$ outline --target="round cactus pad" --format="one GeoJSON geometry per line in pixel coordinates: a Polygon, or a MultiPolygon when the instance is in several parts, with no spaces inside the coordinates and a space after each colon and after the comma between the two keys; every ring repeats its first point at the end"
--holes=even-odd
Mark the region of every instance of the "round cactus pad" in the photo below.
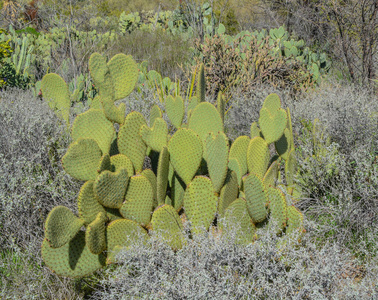
{"type": "Polygon", "coordinates": [[[260,127],[265,140],[269,144],[273,142],[278,141],[283,134],[285,129],[287,125],[287,118],[286,111],[281,108],[278,110],[273,112],[265,108],[260,109],[259,123],[260,127]]]}
{"type": "Polygon", "coordinates": [[[142,225],[146,225],[150,222],[153,205],[153,190],[151,185],[148,179],[141,175],[131,176],[127,190],[125,198],[126,199],[121,208],[120,212],[123,217],[127,219],[133,220],[142,225]]]}
{"type": "Polygon", "coordinates": [[[99,99],[102,105],[103,110],[106,117],[109,121],[114,122],[121,124],[123,124],[125,117],[126,104],[122,103],[117,107],[114,103],[112,98],[108,97],[100,97],[99,99]]]}
{"type": "Polygon", "coordinates": [[[164,119],[160,118],[156,118],[155,120],[152,128],[150,128],[146,125],[143,125],[140,130],[140,134],[144,142],[153,150],[158,152],[162,151],[163,147],[167,146],[168,134],[168,129],[167,124],[164,119]]]}
{"type": "Polygon", "coordinates": [[[47,266],[57,274],[57,275],[62,276],[75,278],[78,277],[83,277],[90,274],[105,265],[105,258],[102,254],[96,255],[91,253],[85,243],[85,234],[83,231],[79,231],[75,237],[69,242],[59,248],[54,248],[50,247],[49,242],[45,239],[43,240],[42,247],[42,257],[47,266]]]}
{"type": "Polygon", "coordinates": [[[94,182],[94,191],[98,201],[105,207],[114,208],[121,208],[123,203],[129,178],[126,169],[121,169],[115,173],[108,171],[104,171],[98,176],[94,182]]]}
{"type": "Polygon", "coordinates": [[[224,217],[221,221],[220,227],[224,235],[231,235],[236,234],[235,239],[235,243],[240,244],[248,244],[252,242],[256,231],[256,228],[251,219],[248,213],[245,199],[238,198],[229,205],[225,211],[224,217]]]}
{"type": "Polygon", "coordinates": [[[126,169],[128,176],[130,176],[134,175],[134,169],[133,165],[131,161],[126,155],[122,154],[118,154],[110,157],[110,160],[112,167],[111,171],[116,172],[122,169],[126,169]]]}
{"type": "Polygon", "coordinates": [[[41,82],[41,89],[43,97],[47,102],[50,108],[53,109],[60,118],[66,121],[67,124],[69,124],[69,118],[71,102],[70,97],[69,90],[67,85],[65,81],[57,74],[53,73],[49,73],[44,76],[41,82]]]}
{"type": "Polygon", "coordinates": [[[287,210],[288,224],[288,225],[286,229],[286,233],[289,234],[296,232],[303,232],[304,230],[304,224],[303,220],[304,218],[302,213],[294,206],[288,206],[287,210]]]}
{"type": "Polygon", "coordinates": [[[286,200],[284,195],[278,188],[268,187],[267,189],[268,199],[269,201],[270,217],[276,221],[280,229],[282,229],[286,226],[287,218],[287,209],[286,200]]]}
{"type": "Polygon", "coordinates": [[[219,199],[218,212],[220,216],[223,216],[225,210],[233,201],[237,199],[239,190],[238,186],[238,182],[237,175],[234,171],[229,171],[226,178],[224,185],[221,190],[219,199]]]}
{"type": "Polygon", "coordinates": [[[210,178],[215,192],[218,193],[223,185],[225,179],[227,174],[228,167],[229,147],[228,143],[228,139],[224,133],[221,132],[215,136],[212,132],[207,137],[205,143],[206,143],[204,156],[206,161],[210,178]]]}
{"type": "Polygon", "coordinates": [[[101,54],[97,53],[94,53],[90,56],[88,65],[90,72],[91,76],[95,82],[96,84],[100,84],[104,82],[105,80],[105,76],[108,71],[108,66],[107,68],[106,60],[101,54]]]}
{"type": "Polygon", "coordinates": [[[124,219],[119,219],[121,220],[116,220],[110,223],[107,227],[107,248],[109,252],[113,251],[116,246],[127,247],[130,243],[134,241],[138,241],[139,239],[143,239],[147,240],[148,238],[147,232],[139,225],[135,221],[124,219]]]}
{"type": "Polygon", "coordinates": [[[142,126],[147,124],[142,114],[138,112],[133,111],[127,115],[124,124],[120,128],[118,135],[118,148],[121,154],[126,155],[132,162],[136,172],[138,173],[142,171],[147,147],[141,137],[139,133],[142,126]]]}
{"type": "Polygon", "coordinates": [[[160,235],[163,239],[169,246],[176,250],[181,249],[184,239],[183,230],[183,226],[179,216],[175,209],[170,205],[164,204],[155,209],[151,219],[152,229],[154,233],[160,235]]]}
{"type": "Polygon", "coordinates": [[[168,143],[168,148],[170,155],[171,162],[175,170],[187,186],[197,171],[200,165],[202,159],[203,149],[202,143],[200,138],[194,131],[189,129],[181,128],[175,132],[175,133],[170,139],[168,143]]]}
{"type": "Polygon", "coordinates": [[[191,223],[192,228],[192,232],[196,233],[200,233],[203,229],[208,230],[214,218],[217,211],[217,203],[218,199],[213,191],[213,187],[210,179],[204,176],[196,176],[193,180],[188,186],[185,192],[184,197],[184,206],[185,212],[188,218],[191,223]]]}
{"type": "Polygon", "coordinates": [[[279,166],[279,164],[277,160],[275,160],[270,166],[264,176],[263,181],[264,185],[268,187],[269,186],[275,187],[276,186],[276,182],[278,178],[279,166]]]}
{"type": "Polygon", "coordinates": [[[253,222],[256,223],[261,222],[266,219],[267,215],[267,205],[268,201],[263,182],[261,180],[256,174],[251,173],[246,177],[244,179],[244,190],[247,203],[247,208],[250,216],[253,222]]]}
{"type": "Polygon", "coordinates": [[[73,123],[72,130],[72,137],[75,142],[80,138],[87,138],[95,140],[103,153],[109,153],[110,148],[112,142],[116,136],[116,133],[112,122],[107,119],[104,114],[102,110],[96,109],[91,109],[78,115],[73,123]]]}
{"type": "Polygon", "coordinates": [[[162,118],[163,116],[163,115],[160,108],[155,104],[151,107],[150,112],[149,122],[150,126],[153,126],[154,122],[156,118],[162,118]]]}
{"type": "Polygon", "coordinates": [[[90,224],[96,217],[100,212],[105,212],[104,208],[98,201],[94,193],[93,185],[94,181],[87,181],[81,188],[79,193],[78,200],[78,209],[79,215],[86,225],[90,224]]]}
{"type": "Polygon", "coordinates": [[[216,134],[219,132],[223,132],[223,123],[218,111],[211,103],[206,102],[202,102],[196,106],[193,110],[190,117],[189,121],[188,128],[193,130],[198,134],[202,141],[206,141],[205,140],[210,132],[216,134]]]}
{"type": "Polygon", "coordinates": [[[138,67],[136,63],[131,56],[120,53],[112,57],[112,59],[108,62],[107,66],[108,66],[113,83],[115,95],[115,99],[113,100],[118,100],[127,97],[134,89],[139,76],[138,67]]]}
{"type": "Polygon", "coordinates": [[[101,161],[102,154],[101,150],[95,140],[91,139],[83,139],[78,140],[70,145],[66,153],[62,159],[62,164],[64,169],[68,174],[77,179],[85,181],[89,180],[93,180],[97,177],[98,173],[98,169],[101,161]]]}
{"type": "Polygon", "coordinates": [[[106,213],[102,212],[100,212],[97,216],[93,222],[88,225],[85,235],[85,238],[86,244],[91,253],[95,254],[99,254],[105,250],[106,248],[106,227],[105,223],[107,219],[106,213]]]}
{"type": "Polygon", "coordinates": [[[239,136],[232,144],[230,148],[229,158],[232,159],[232,158],[236,158],[240,164],[242,176],[246,174],[248,170],[247,161],[247,152],[250,141],[250,138],[247,136],[239,136]]]}
{"type": "Polygon", "coordinates": [[[180,96],[174,97],[170,95],[166,98],[165,102],[165,106],[166,112],[170,121],[177,129],[180,128],[184,117],[185,112],[185,108],[183,99],[180,96]]]}
{"type": "Polygon", "coordinates": [[[281,108],[281,102],[280,98],[277,94],[273,93],[269,95],[268,95],[264,101],[263,104],[262,108],[265,108],[272,113],[275,112],[281,108]]]}
{"type": "Polygon", "coordinates": [[[268,145],[265,140],[260,137],[256,137],[250,140],[247,152],[247,163],[249,172],[257,174],[261,178],[264,176],[268,166],[270,158],[270,154],[269,150],[268,145]]]}
{"type": "Polygon", "coordinates": [[[45,237],[51,247],[58,248],[69,242],[79,231],[84,224],[83,220],[75,216],[71,210],[66,207],[62,206],[57,206],[52,209],[48,215],[45,224],[45,237]]]}

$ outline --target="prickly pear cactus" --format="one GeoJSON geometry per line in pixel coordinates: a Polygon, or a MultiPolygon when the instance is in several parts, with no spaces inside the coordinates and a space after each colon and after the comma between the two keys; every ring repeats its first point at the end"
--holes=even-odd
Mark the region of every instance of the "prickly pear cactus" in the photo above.
{"type": "MultiPolygon", "coordinates": [[[[77,116],[72,125],[72,143],[62,159],[63,168],[71,176],[84,182],[78,197],[77,214],[62,206],[55,207],[47,217],[45,225],[45,238],[42,245],[42,256],[47,266],[59,275],[71,277],[83,277],[108,264],[117,262],[117,253],[137,240],[147,241],[151,234],[156,234],[175,250],[182,248],[186,243],[184,228],[195,235],[217,226],[219,232],[226,235],[232,233],[232,228],[237,228],[235,242],[245,244],[252,243],[256,238],[255,230],[273,219],[279,226],[279,234],[303,231],[303,214],[288,200],[294,193],[297,199],[299,192],[295,185],[296,165],[294,143],[289,111],[281,108],[280,98],[275,93],[266,99],[260,113],[260,119],[251,125],[251,136],[241,136],[231,142],[224,132],[224,106],[219,99],[217,107],[203,99],[205,82],[200,78],[199,82],[198,103],[185,118],[182,97],[167,97],[164,109],[153,105],[148,123],[142,114],[134,111],[124,116],[124,105],[115,106],[113,102],[130,94],[136,83],[135,64],[131,57],[119,54],[108,62],[99,54],[92,54],[89,64],[91,75],[99,90],[100,108],[89,110],[77,116]],[[152,169],[142,169],[147,155],[152,160],[152,169]],[[271,158],[272,143],[278,153],[271,158]],[[169,124],[162,118],[164,111],[170,120],[169,124]],[[287,186],[280,184],[284,175],[287,186]],[[282,164],[285,171],[282,175],[279,171],[282,164]]],[[[52,101],[60,101],[61,95],[55,96],[51,93],[52,101]]],[[[57,88],[64,86],[64,82],[56,79],[57,88]]],[[[50,91],[54,91],[54,80],[48,84],[50,91]]],[[[56,78],[52,75],[45,78],[56,78]]]]}

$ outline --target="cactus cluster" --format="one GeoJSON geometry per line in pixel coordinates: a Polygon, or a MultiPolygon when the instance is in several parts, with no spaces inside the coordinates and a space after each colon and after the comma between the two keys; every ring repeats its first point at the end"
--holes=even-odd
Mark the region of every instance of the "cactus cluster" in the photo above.
{"type": "MultiPolygon", "coordinates": [[[[238,224],[236,243],[251,243],[256,237],[256,228],[270,223],[273,218],[279,226],[279,232],[303,232],[303,214],[293,205],[297,192],[294,180],[296,165],[294,144],[289,111],[282,108],[279,96],[274,93],[265,99],[258,122],[252,123],[250,136],[241,136],[231,143],[224,131],[224,103],[220,94],[217,107],[204,100],[204,76],[200,76],[197,86],[197,96],[192,97],[187,108],[181,96],[167,96],[164,111],[154,104],[148,123],[140,112],[133,111],[125,116],[125,105],[116,106],[114,102],[129,95],[135,86],[138,75],[137,65],[130,56],[118,54],[107,62],[100,54],[95,53],[89,58],[90,73],[99,91],[97,97],[99,108],[92,108],[76,117],[72,126],[72,143],[61,161],[65,171],[74,178],[85,181],[78,196],[78,217],[66,207],[60,206],[54,208],[47,217],[45,225],[45,238],[42,245],[42,256],[47,266],[61,276],[81,277],[91,273],[105,265],[116,262],[116,253],[135,239],[148,240],[150,233],[159,233],[167,244],[176,250],[182,248],[187,241],[183,233],[184,225],[194,235],[210,229],[226,235],[238,224]],[[282,183],[280,165],[284,165],[284,177],[287,184],[282,183]],[[148,156],[152,168],[142,169],[148,156]],[[163,114],[168,115],[169,125],[163,118],[163,114]],[[274,146],[278,154],[270,156],[274,146]]],[[[56,81],[57,89],[61,82],[56,81]]]]}

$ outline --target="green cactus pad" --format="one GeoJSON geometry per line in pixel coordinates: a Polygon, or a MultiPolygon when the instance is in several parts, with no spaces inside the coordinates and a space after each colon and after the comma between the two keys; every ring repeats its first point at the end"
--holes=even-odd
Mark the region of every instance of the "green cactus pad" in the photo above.
{"type": "Polygon", "coordinates": [[[78,211],[80,218],[84,221],[85,225],[87,225],[94,221],[98,213],[105,212],[104,208],[98,201],[94,193],[94,189],[93,187],[94,181],[87,181],[81,188],[79,193],[78,200],[78,211]]]}
{"type": "Polygon", "coordinates": [[[191,223],[192,228],[192,232],[196,233],[200,233],[203,229],[208,230],[211,224],[214,219],[217,209],[217,197],[214,193],[212,184],[210,179],[204,176],[196,176],[190,184],[188,185],[184,195],[184,206],[185,212],[188,218],[191,223]]]}
{"type": "Polygon", "coordinates": [[[273,142],[278,141],[283,134],[287,124],[287,120],[286,111],[280,108],[279,110],[273,112],[263,107],[260,111],[259,124],[263,135],[265,140],[269,144],[273,142]]]}
{"type": "Polygon", "coordinates": [[[181,220],[178,214],[175,209],[171,205],[164,204],[155,209],[151,221],[152,229],[154,233],[160,235],[163,239],[169,246],[175,250],[181,249],[184,242],[183,227],[181,220]]]}
{"type": "Polygon", "coordinates": [[[185,108],[183,99],[180,96],[174,97],[170,95],[166,98],[165,102],[165,106],[166,112],[170,121],[177,129],[180,128],[184,117],[185,112],[185,108]]]}
{"type": "Polygon", "coordinates": [[[285,175],[286,181],[288,186],[294,185],[294,177],[296,173],[297,165],[297,163],[295,153],[295,149],[293,149],[289,152],[288,157],[285,163],[285,175]]]}
{"type": "Polygon", "coordinates": [[[278,154],[285,160],[287,160],[291,145],[292,144],[291,139],[291,134],[288,128],[285,128],[283,134],[279,140],[275,142],[275,147],[278,154]]]}
{"type": "Polygon", "coordinates": [[[267,171],[263,179],[263,182],[266,187],[270,186],[274,187],[276,186],[276,182],[278,178],[278,172],[279,164],[277,160],[275,160],[270,166],[267,171]]]}
{"type": "Polygon", "coordinates": [[[245,245],[250,243],[253,241],[256,230],[256,228],[251,219],[248,213],[247,209],[247,205],[245,199],[238,198],[229,205],[225,211],[224,217],[220,223],[220,227],[223,235],[227,236],[229,235],[236,234],[235,243],[245,245]]]}
{"type": "Polygon", "coordinates": [[[191,114],[191,113],[194,109],[200,102],[198,98],[195,96],[193,96],[193,97],[189,99],[188,110],[188,119],[190,118],[191,114]]]}
{"type": "Polygon", "coordinates": [[[219,91],[217,99],[217,109],[219,113],[220,117],[221,115],[222,123],[224,124],[225,111],[225,107],[226,103],[225,102],[225,98],[221,91],[219,91]]]}
{"type": "Polygon", "coordinates": [[[107,68],[106,60],[103,56],[98,53],[94,53],[90,56],[88,65],[90,72],[91,76],[97,85],[103,83],[105,80],[105,76],[108,71],[108,66],[107,68]]]}
{"type": "Polygon", "coordinates": [[[101,150],[95,140],[91,139],[79,139],[70,145],[66,153],[62,159],[62,164],[64,169],[68,174],[77,179],[85,181],[90,180],[94,180],[97,176],[102,154],[101,150]]]}
{"type": "Polygon", "coordinates": [[[153,171],[150,169],[146,169],[141,172],[141,175],[146,177],[149,181],[151,185],[153,192],[153,200],[154,198],[153,206],[155,209],[158,205],[157,200],[157,178],[153,171]]]}
{"type": "Polygon", "coordinates": [[[204,66],[205,65],[201,64],[198,76],[198,78],[196,90],[196,95],[200,102],[205,102],[206,89],[206,85],[204,71],[204,66]]]}
{"type": "Polygon", "coordinates": [[[128,176],[130,176],[134,175],[134,169],[133,165],[131,161],[126,155],[122,154],[116,154],[118,155],[111,156],[110,159],[112,167],[112,171],[116,172],[122,169],[126,169],[127,171],[128,176]]]}
{"type": "Polygon", "coordinates": [[[72,137],[74,141],[78,140],[80,138],[89,138],[95,140],[103,153],[109,153],[112,141],[116,138],[116,133],[112,122],[108,121],[102,110],[91,109],[78,115],[73,123],[72,130],[72,137]]]}
{"type": "Polygon", "coordinates": [[[167,146],[168,134],[168,129],[167,124],[164,119],[160,118],[156,118],[152,127],[153,128],[149,128],[147,125],[143,125],[140,129],[140,135],[147,146],[148,146],[153,150],[158,152],[162,151],[163,147],[167,146]]]}
{"type": "Polygon", "coordinates": [[[238,187],[237,174],[233,171],[229,171],[226,178],[224,185],[221,190],[220,193],[218,208],[218,213],[220,216],[224,216],[224,212],[227,207],[235,200],[237,199],[239,191],[238,187]]]}
{"type": "Polygon", "coordinates": [[[248,170],[247,161],[247,152],[250,141],[250,138],[247,136],[239,136],[232,144],[230,148],[230,152],[229,157],[230,159],[235,158],[237,159],[241,167],[241,170],[242,176],[246,174],[248,170]]]}
{"type": "Polygon", "coordinates": [[[228,168],[236,173],[237,179],[237,183],[240,188],[242,185],[242,176],[243,178],[242,168],[237,158],[230,158],[228,164],[228,168]]]}
{"type": "Polygon", "coordinates": [[[93,222],[88,225],[85,235],[85,238],[86,244],[91,253],[95,254],[99,254],[105,250],[106,248],[106,227],[105,223],[108,219],[105,212],[100,212],[97,216],[93,222]]]}
{"type": "Polygon", "coordinates": [[[47,266],[58,275],[72,278],[81,277],[92,274],[95,271],[105,265],[105,258],[102,254],[96,255],[91,253],[85,243],[85,234],[83,231],[79,231],[77,235],[69,242],[59,248],[51,248],[48,241],[45,238],[42,244],[42,257],[47,266]]]}
{"type": "Polygon", "coordinates": [[[289,234],[293,233],[297,231],[302,232],[304,231],[304,218],[302,213],[294,206],[288,206],[287,209],[287,216],[288,220],[286,229],[286,233],[289,234]]]}
{"type": "Polygon", "coordinates": [[[160,108],[155,104],[151,107],[150,111],[150,115],[149,120],[150,127],[152,127],[156,118],[162,118],[163,116],[163,115],[160,108]]]}
{"type": "MultiPolygon", "coordinates": [[[[125,247],[125,248],[133,242],[137,241],[141,239],[147,241],[148,235],[146,231],[139,225],[135,221],[123,219],[119,219],[121,220],[116,220],[110,223],[107,227],[107,235],[106,233],[107,241],[107,246],[108,252],[112,252],[116,250],[116,246],[125,247]]],[[[107,263],[111,263],[115,262],[114,259],[108,259],[107,263]]]]}
{"type": "Polygon", "coordinates": [[[268,202],[267,195],[266,197],[265,187],[263,183],[260,178],[256,174],[251,173],[246,177],[244,179],[244,190],[247,203],[247,208],[250,216],[253,222],[256,223],[261,222],[266,219],[267,215],[267,211],[266,206],[268,202]]]}
{"type": "Polygon", "coordinates": [[[121,124],[123,124],[123,123],[125,119],[125,115],[126,105],[122,102],[118,107],[114,104],[113,99],[108,97],[108,98],[101,97],[100,99],[104,113],[106,117],[109,121],[114,122],[121,124]]]}
{"type": "Polygon", "coordinates": [[[129,177],[126,169],[121,169],[115,173],[108,171],[104,171],[98,176],[94,182],[94,191],[99,203],[106,207],[113,208],[121,208],[123,203],[125,194],[128,183],[129,177]]]}
{"type": "Polygon", "coordinates": [[[112,57],[112,58],[107,65],[109,69],[112,79],[114,88],[115,98],[114,100],[118,100],[126,97],[132,92],[135,87],[139,75],[138,68],[136,63],[131,56],[120,53],[112,57]]]}
{"type": "Polygon", "coordinates": [[[256,137],[261,137],[262,135],[261,131],[258,126],[257,122],[253,122],[251,125],[250,132],[250,138],[252,139],[256,137]]]}
{"type": "Polygon", "coordinates": [[[257,174],[261,178],[263,177],[267,169],[269,163],[270,155],[268,145],[266,141],[260,137],[256,137],[250,140],[247,152],[247,163],[249,172],[257,174]]]}
{"type": "Polygon", "coordinates": [[[293,133],[292,122],[291,117],[290,110],[291,109],[287,108],[287,119],[288,117],[287,127],[290,133],[290,141],[291,143],[289,149],[293,149],[295,148],[294,141],[293,133]]]}
{"type": "Polygon", "coordinates": [[[124,124],[120,128],[118,135],[118,148],[121,154],[126,155],[132,162],[136,172],[138,173],[142,171],[147,147],[141,137],[139,133],[142,126],[147,124],[142,114],[138,112],[133,111],[127,115],[124,124]]]}
{"type": "Polygon", "coordinates": [[[141,175],[136,175],[131,177],[127,190],[125,198],[126,199],[121,208],[120,212],[123,217],[127,219],[133,220],[140,224],[144,226],[150,222],[153,205],[153,190],[151,185],[148,179],[141,175]]]}
{"type": "Polygon", "coordinates": [[[102,105],[100,99],[101,98],[99,94],[97,94],[92,100],[91,98],[90,107],[92,109],[102,109],[102,105]]]}
{"type": "Polygon", "coordinates": [[[167,194],[164,201],[164,205],[165,204],[172,206],[173,205],[172,200],[167,194]]]}
{"type": "Polygon", "coordinates": [[[216,134],[219,132],[223,132],[223,125],[222,120],[216,108],[210,103],[206,102],[202,102],[196,106],[192,112],[189,120],[188,127],[198,134],[202,141],[204,142],[210,132],[216,134]]]}
{"type": "Polygon", "coordinates": [[[203,146],[200,138],[193,130],[189,129],[181,128],[175,132],[175,133],[170,139],[168,143],[168,148],[170,155],[171,162],[174,168],[178,175],[179,175],[186,185],[190,182],[197,171],[200,165],[202,158],[203,150],[203,146]]]}
{"type": "Polygon", "coordinates": [[[106,170],[110,170],[109,171],[113,168],[111,166],[110,155],[108,153],[104,153],[100,160],[99,166],[97,172],[100,173],[106,170]]]}
{"type": "Polygon", "coordinates": [[[267,190],[268,199],[269,203],[270,214],[270,218],[275,220],[281,230],[286,226],[287,218],[287,209],[286,200],[284,195],[278,188],[268,187],[267,190]]]}
{"type": "Polygon", "coordinates": [[[53,73],[49,73],[44,76],[41,82],[41,89],[43,97],[47,102],[50,108],[55,111],[58,117],[64,120],[69,125],[69,118],[71,102],[70,97],[69,90],[67,85],[65,81],[57,74],[53,73]]]}
{"type": "Polygon", "coordinates": [[[167,147],[163,147],[161,152],[160,152],[158,164],[157,181],[157,199],[158,205],[160,205],[164,204],[167,188],[168,183],[169,163],[169,158],[170,156],[167,147]]]}
{"type": "Polygon", "coordinates": [[[172,172],[171,181],[170,179],[171,193],[171,197],[173,205],[172,206],[178,211],[182,208],[183,204],[184,193],[185,191],[186,186],[185,184],[177,174],[176,172],[172,172]]]}
{"type": "Polygon", "coordinates": [[[45,224],[45,237],[51,247],[58,248],[69,242],[79,231],[84,224],[83,220],[82,220],[74,215],[71,210],[66,207],[62,206],[57,206],[52,209],[48,215],[45,224]]]}
{"type": "Polygon", "coordinates": [[[269,95],[268,95],[264,101],[263,104],[262,108],[265,108],[273,114],[273,112],[275,112],[281,108],[281,102],[280,98],[277,94],[273,93],[269,95]]]}
{"type": "Polygon", "coordinates": [[[220,131],[216,136],[211,132],[206,139],[205,144],[206,142],[204,157],[206,161],[209,173],[213,186],[215,192],[218,193],[223,185],[227,174],[228,166],[229,147],[228,143],[228,139],[224,133],[220,131]]]}

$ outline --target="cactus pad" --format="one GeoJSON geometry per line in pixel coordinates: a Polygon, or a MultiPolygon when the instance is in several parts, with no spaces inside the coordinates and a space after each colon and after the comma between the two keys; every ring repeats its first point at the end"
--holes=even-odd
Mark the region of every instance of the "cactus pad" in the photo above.
{"type": "Polygon", "coordinates": [[[131,161],[126,155],[122,154],[118,154],[110,157],[110,161],[112,166],[112,170],[110,171],[116,172],[122,169],[126,169],[128,176],[130,176],[134,175],[134,169],[133,165],[131,161]]]}
{"type": "Polygon", "coordinates": [[[165,200],[168,182],[169,164],[169,153],[167,147],[163,147],[161,152],[160,152],[158,164],[157,181],[157,199],[158,205],[160,205],[164,204],[165,200]]]}
{"type": "Polygon", "coordinates": [[[261,137],[261,131],[258,126],[257,122],[253,122],[251,125],[250,130],[250,138],[252,139],[256,137],[261,137]]]}
{"type": "Polygon", "coordinates": [[[218,214],[223,217],[225,209],[233,202],[233,201],[237,199],[239,190],[238,187],[238,181],[236,173],[233,171],[229,171],[226,178],[224,185],[221,190],[220,193],[218,209],[218,214]]]}
{"type": "Polygon", "coordinates": [[[129,177],[127,173],[126,169],[121,169],[114,173],[109,171],[105,171],[100,174],[96,179],[94,183],[94,191],[96,196],[98,200],[103,206],[111,208],[121,208],[127,188],[129,177]]]}
{"type": "Polygon", "coordinates": [[[228,166],[228,157],[229,155],[228,150],[229,148],[228,143],[228,139],[224,133],[220,132],[216,137],[212,132],[207,136],[206,141],[204,157],[206,161],[209,173],[213,186],[215,192],[218,193],[223,185],[225,179],[227,174],[228,166]]]}
{"type": "Polygon", "coordinates": [[[107,219],[106,213],[102,212],[100,212],[97,216],[93,222],[88,225],[85,235],[85,238],[86,244],[91,253],[95,254],[99,254],[105,250],[106,248],[106,228],[105,223],[107,219]]]}
{"type": "Polygon", "coordinates": [[[118,100],[126,97],[132,92],[135,87],[139,74],[137,65],[130,55],[121,54],[117,54],[108,62],[107,66],[108,66],[113,83],[114,89],[114,100],[118,100]]]}
{"type": "Polygon", "coordinates": [[[208,230],[211,224],[214,219],[217,209],[217,198],[213,191],[212,183],[210,179],[204,176],[196,176],[193,180],[188,186],[185,192],[184,197],[184,206],[185,212],[192,225],[192,231],[195,233],[200,233],[203,229],[208,230]]]}
{"type": "Polygon", "coordinates": [[[223,132],[223,125],[222,120],[216,108],[210,103],[206,102],[202,102],[196,106],[193,110],[189,119],[188,128],[191,129],[197,133],[203,142],[204,142],[210,132],[216,134],[219,132],[223,132]]]}
{"type": "Polygon", "coordinates": [[[251,219],[248,213],[245,199],[238,198],[229,205],[225,211],[225,217],[221,220],[220,225],[221,231],[222,229],[222,234],[226,235],[236,234],[235,243],[240,244],[248,244],[252,242],[256,231],[256,228],[251,219]]]}
{"type": "Polygon", "coordinates": [[[268,201],[265,190],[265,186],[261,180],[256,174],[251,173],[246,177],[244,179],[244,188],[248,211],[251,218],[254,223],[262,222],[267,216],[267,211],[266,206],[268,201]]]}
{"type": "Polygon", "coordinates": [[[294,177],[296,173],[297,163],[295,155],[295,149],[293,149],[289,152],[288,157],[285,163],[285,171],[286,181],[289,186],[294,185],[294,177]]]}
{"type": "Polygon", "coordinates": [[[71,210],[66,207],[62,206],[57,206],[52,209],[48,215],[45,224],[45,235],[46,239],[51,247],[58,248],[69,242],[79,231],[84,224],[83,220],[80,219],[73,214],[71,210]]]}
{"type": "Polygon", "coordinates": [[[160,118],[156,118],[152,127],[153,128],[149,128],[147,125],[143,125],[140,130],[140,134],[142,138],[146,145],[150,147],[153,150],[158,152],[162,151],[163,147],[167,146],[168,129],[167,124],[164,119],[160,118]]]}
{"type": "Polygon", "coordinates": [[[104,113],[106,117],[109,121],[114,122],[121,124],[123,124],[125,117],[126,104],[122,103],[117,107],[113,102],[112,98],[108,97],[107,98],[103,97],[100,97],[99,100],[101,103],[104,113]]]}
{"type": "Polygon", "coordinates": [[[93,53],[90,57],[88,65],[90,71],[91,77],[92,77],[96,84],[100,84],[104,82],[105,80],[105,76],[108,71],[106,61],[104,57],[98,53],[93,53]]]}
{"type": "Polygon", "coordinates": [[[80,217],[84,222],[87,225],[92,222],[93,222],[97,215],[101,212],[105,212],[104,208],[98,201],[94,193],[93,181],[87,181],[81,188],[79,193],[78,200],[78,212],[80,217]]]}
{"type": "Polygon", "coordinates": [[[202,159],[203,149],[202,143],[200,138],[194,131],[189,129],[181,128],[175,132],[175,133],[170,139],[168,143],[168,147],[170,155],[171,162],[175,170],[187,186],[197,171],[200,165],[202,159]]]}
{"type": "Polygon", "coordinates": [[[241,167],[241,170],[242,176],[246,174],[248,170],[247,163],[247,152],[250,141],[250,138],[247,136],[239,136],[232,144],[230,148],[230,152],[229,157],[230,159],[235,158],[237,159],[241,167]]]}
{"type": "Polygon", "coordinates": [[[163,240],[171,247],[175,250],[181,249],[184,241],[183,226],[179,216],[175,209],[171,205],[164,204],[156,208],[152,216],[151,223],[153,232],[157,234],[162,236],[163,240]]]}
{"type": "Polygon", "coordinates": [[[41,82],[41,89],[43,97],[47,102],[50,108],[54,110],[56,114],[68,124],[69,124],[69,118],[71,102],[68,87],[65,81],[58,75],[54,73],[49,73],[51,74],[46,74],[43,78],[41,82]]]}
{"type": "Polygon", "coordinates": [[[141,175],[146,177],[149,181],[151,185],[153,192],[153,200],[154,198],[153,207],[155,208],[158,206],[157,201],[157,178],[153,171],[150,169],[146,169],[141,172],[141,175]]]}
{"type": "Polygon", "coordinates": [[[67,153],[63,156],[62,160],[62,164],[64,169],[68,174],[77,179],[85,181],[88,180],[94,180],[98,173],[98,169],[100,165],[102,154],[101,150],[95,140],[91,139],[78,139],[76,142],[72,143],[68,149],[67,153]]]}
{"type": "Polygon", "coordinates": [[[145,119],[141,113],[133,111],[127,115],[123,125],[120,128],[118,136],[118,148],[121,154],[126,155],[132,162],[136,172],[138,173],[142,171],[146,151],[147,147],[139,134],[141,126],[146,125],[145,119]]]}
{"type": "Polygon", "coordinates": [[[72,130],[72,137],[74,141],[78,140],[80,138],[89,138],[95,140],[103,153],[109,153],[112,142],[116,136],[116,133],[112,122],[109,121],[105,116],[102,110],[95,109],[91,109],[78,115],[73,123],[72,130]]]}
{"type": "Polygon", "coordinates": [[[111,166],[110,155],[107,153],[106,153],[101,157],[99,165],[97,172],[100,173],[106,170],[110,170],[109,171],[113,168],[111,166]]]}
{"type": "Polygon", "coordinates": [[[288,128],[285,128],[283,134],[279,140],[275,142],[275,147],[278,154],[285,160],[287,160],[291,145],[292,144],[291,139],[291,134],[288,128]]]}
{"type": "Polygon", "coordinates": [[[273,142],[278,141],[283,134],[287,124],[287,120],[286,111],[280,108],[279,110],[273,112],[263,107],[260,111],[259,124],[263,135],[265,140],[269,144],[273,142]]]}
{"type": "Polygon", "coordinates": [[[289,206],[287,209],[288,225],[286,229],[286,233],[289,234],[293,233],[296,231],[302,232],[304,231],[303,214],[294,206],[289,206]]]}
{"type": "Polygon", "coordinates": [[[266,108],[269,111],[274,112],[280,109],[281,105],[281,101],[279,96],[277,94],[273,93],[269,95],[268,95],[264,101],[263,104],[262,108],[266,108]]]}
{"type": "Polygon", "coordinates": [[[257,174],[259,177],[263,177],[267,169],[269,163],[270,155],[268,145],[265,140],[260,137],[255,137],[250,141],[247,152],[247,163],[249,172],[257,174]]]}
{"type": "Polygon", "coordinates": [[[287,218],[287,209],[286,200],[284,195],[279,189],[271,187],[268,187],[267,190],[268,199],[269,203],[270,214],[270,218],[275,220],[281,230],[286,226],[287,218]]]}
{"type": "Polygon", "coordinates": [[[165,102],[165,106],[166,112],[170,121],[177,129],[180,128],[184,117],[185,112],[185,108],[183,99],[180,96],[174,97],[170,95],[166,98],[165,102]]]}
{"type": "Polygon", "coordinates": [[[242,168],[237,158],[230,158],[228,164],[228,168],[236,173],[237,179],[237,183],[240,188],[242,185],[242,176],[243,178],[242,168]]]}
{"type": "Polygon", "coordinates": [[[83,277],[90,274],[105,265],[105,258],[102,254],[96,255],[91,253],[85,243],[85,234],[83,231],[79,231],[77,235],[69,242],[59,248],[51,248],[48,241],[45,238],[42,244],[42,257],[47,266],[54,271],[57,275],[75,278],[78,277],[83,277]]]}
{"type": "Polygon", "coordinates": [[[276,182],[278,178],[278,171],[279,165],[277,160],[275,160],[270,166],[267,171],[263,179],[263,182],[266,187],[270,186],[274,187],[276,186],[276,182]]]}
{"type": "Polygon", "coordinates": [[[151,107],[150,111],[150,115],[149,120],[150,127],[152,127],[156,118],[161,118],[163,117],[160,107],[155,104],[151,107]]]}
{"type": "Polygon", "coordinates": [[[137,175],[131,177],[126,193],[125,200],[120,210],[122,216],[127,219],[133,220],[142,225],[146,225],[150,222],[152,207],[153,209],[153,190],[151,185],[148,179],[141,175],[137,175]]]}

